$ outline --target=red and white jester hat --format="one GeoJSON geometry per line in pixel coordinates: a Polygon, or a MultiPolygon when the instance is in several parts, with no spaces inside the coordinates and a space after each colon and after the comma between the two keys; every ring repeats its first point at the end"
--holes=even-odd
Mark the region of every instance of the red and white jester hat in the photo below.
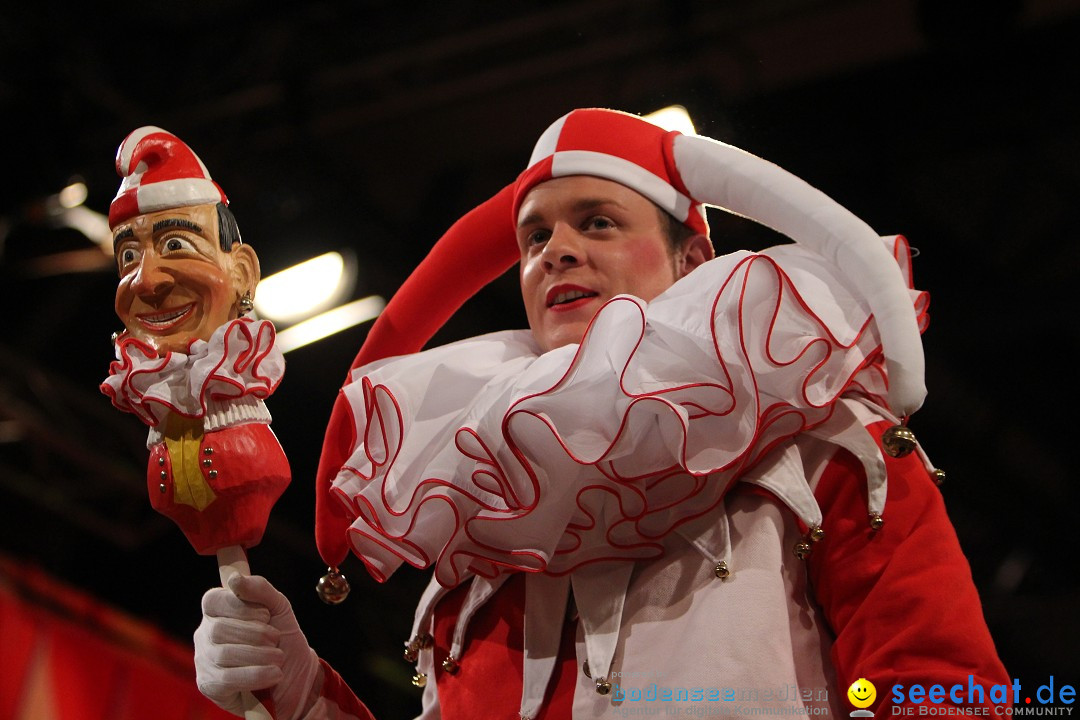
{"type": "MultiPolygon", "coordinates": [[[[897,416],[908,416],[920,407],[925,396],[923,354],[918,326],[900,269],[873,229],[832,199],[776,165],[727,144],[703,137],[665,130],[637,116],[606,109],[577,109],[559,119],[540,136],[526,170],[511,184],[453,224],[398,291],[373,326],[351,368],[391,356],[417,352],[467,299],[519,260],[515,231],[517,211],[529,190],[548,179],[584,174],[616,181],[644,195],[692,229],[707,235],[704,206],[711,205],[769,226],[808,247],[839,267],[869,301],[881,336],[889,380],[889,405],[897,416]]],[[[356,443],[355,431],[344,395],[339,393],[327,430],[317,478],[316,539],[323,559],[334,568],[348,555],[347,530],[352,521],[343,504],[330,495],[331,484],[356,443]]]]}
{"type": "Polygon", "coordinates": [[[228,205],[228,200],[221,188],[212,180],[208,171],[197,155],[178,137],[158,127],[144,126],[133,131],[126,137],[117,150],[116,169],[122,180],[118,193],[110,205],[109,222],[112,228],[134,216],[171,208],[222,202],[228,205]]]}

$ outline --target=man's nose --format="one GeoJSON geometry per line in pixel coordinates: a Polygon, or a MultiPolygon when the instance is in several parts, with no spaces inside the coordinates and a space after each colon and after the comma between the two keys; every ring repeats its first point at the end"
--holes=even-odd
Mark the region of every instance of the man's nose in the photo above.
{"type": "Polygon", "coordinates": [[[172,274],[167,271],[167,266],[155,252],[149,252],[142,257],[131,286],[133,291],[140,296],[155,296],[166,292],[174,286],[174,279],[172,274]]]}
{"type": "Polygon", "coordinates": [[[567,224],[559,222],[555,224],[545,245],[542,255],[542,260],[546,270],[551,270],[572,267],[582,264],[585,258],[585,252],[581,237],[574,228],[567,224]]]}

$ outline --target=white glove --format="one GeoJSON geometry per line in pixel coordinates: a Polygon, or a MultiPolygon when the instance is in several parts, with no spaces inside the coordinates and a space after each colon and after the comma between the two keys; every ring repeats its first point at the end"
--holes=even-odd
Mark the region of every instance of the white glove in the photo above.
{"type": "Polygon", "coordinates": [[[228,588],[214,588],[206,592],[202,599],[203,618],[194,635],[196,676],[199,690],[221,708],[238,715],[243,715],[241,692],[271,688],[277,720],[299,720],[317,699],[322,681],[321,664],[299,627],[289,601],[263,577],[238,575],[229,579],[228,588]]]}

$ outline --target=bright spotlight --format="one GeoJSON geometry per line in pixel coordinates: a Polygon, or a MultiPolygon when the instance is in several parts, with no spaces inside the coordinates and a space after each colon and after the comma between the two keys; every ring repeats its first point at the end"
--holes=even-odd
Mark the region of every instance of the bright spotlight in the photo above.
{"type": "Polygon", "coordinates": [[[644,116],[645,119],[669,131],[676,130],[685,134],[696,134],[696,130],[686,108],[680,105],[671,105],[644,116]]]}
{"type": "Polygon", "coordinates": [[[78,207],[84,203],[88,195],[88,191],[86,186],[83,182],[76,181],[63,188],[58,194],[58,201],[61,206],[68,209],[78,207]]]}
{"type": "Polygon", "coordinates": [[[369,296],[328,311],[292,326],[277,333],[277,345],[283,353],[293,350],[377,317],[385,306],[385,300],[379,296],[369,296]]]}
{"type": "Polygon", "coordinates": [[[330,252],[303,262],[261,280],[257,287],[254,303],[258,316],[282,323],[294,322],[310,316],[328,307],[351,291],[355,276],[355,267],[340,253],[330,252]]]}

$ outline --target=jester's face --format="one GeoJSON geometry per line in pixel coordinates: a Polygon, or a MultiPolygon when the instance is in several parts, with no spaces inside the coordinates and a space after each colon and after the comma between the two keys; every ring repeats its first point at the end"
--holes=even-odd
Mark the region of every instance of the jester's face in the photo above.
{"type": "Polygon", "coordinates": [[[246,293],[253,293],[258,277],[258,262],[249,245],[236,244],[227,252],[220,247],[216,204],[204,204],[158,211],[136,216],[114,228],[114,251],[120,279],[115,300],[115,309],[130,335],[152,346],[162,355],[167,351],[186,352],[191,341],[197,339],[207,340],[219,326],[239,316],[239,300],[246,293]]]}

